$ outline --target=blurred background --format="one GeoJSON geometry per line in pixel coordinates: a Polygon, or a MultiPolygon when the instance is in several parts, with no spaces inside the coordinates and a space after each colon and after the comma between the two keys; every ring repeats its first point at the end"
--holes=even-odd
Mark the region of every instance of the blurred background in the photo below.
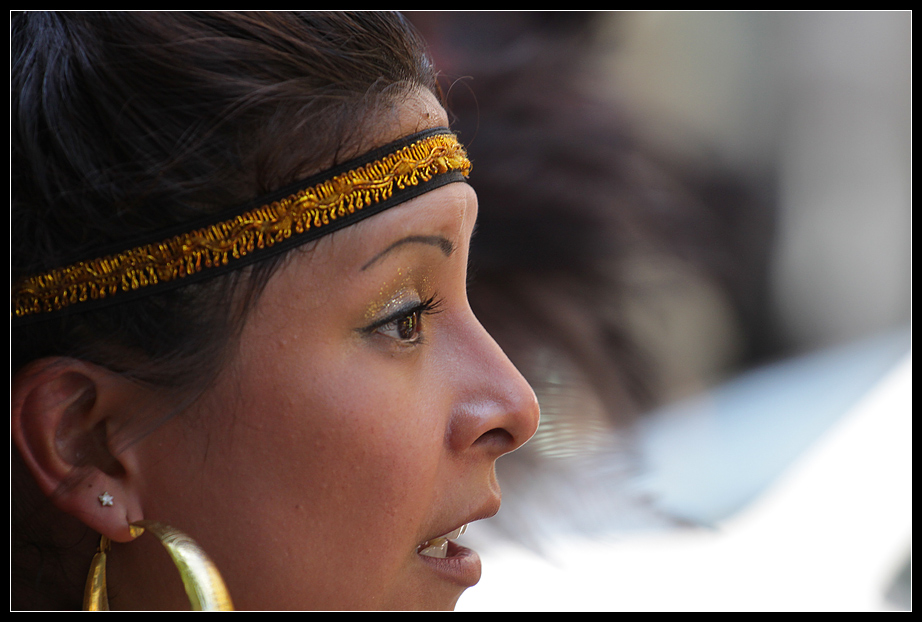
{"type": "Polygon", "coordinates": [[[465,610],[910,610],[911,601],[911,12],[408,12],[429,43],[454,126],[470,153],[481,212],[472,248],[471,306],[536,389],[543,419],[534,440],[498,464],[505,499],[499,516],[471,527],[463,539],[484,559],[483,580],[458,603],[465,610]]]}

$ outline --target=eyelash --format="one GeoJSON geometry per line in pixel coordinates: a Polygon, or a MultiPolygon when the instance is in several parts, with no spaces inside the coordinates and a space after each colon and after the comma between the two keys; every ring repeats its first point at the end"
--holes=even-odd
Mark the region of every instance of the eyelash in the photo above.
{"type": "Polygon", "coordinates": [[[365,329],[368,334],[377,333],[393,339],[403,345],[417,345],[422,343],[421,323],[423,316],[439,313],[442,301],[434,296],[408,309],[399,310],[389,317],[377,322],[365,329]],[[412,331],[412,335],[405,335],[403,331],[412,331]],[[384,331],[396,331],[392,336],[384,331]]]}

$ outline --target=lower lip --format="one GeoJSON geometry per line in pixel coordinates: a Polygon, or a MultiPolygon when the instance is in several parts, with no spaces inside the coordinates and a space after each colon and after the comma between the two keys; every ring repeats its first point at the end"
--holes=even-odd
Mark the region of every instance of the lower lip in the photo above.
{"type": "Polygon", "coordinates": [[[419,559],[443,578],[464,587],[470,587],[476,584],[481,576],[481,561],[479,556],[475,551],[457,544],[453,541],[449,541],[446,558],[436,558],[416,554],[419,559]]]}

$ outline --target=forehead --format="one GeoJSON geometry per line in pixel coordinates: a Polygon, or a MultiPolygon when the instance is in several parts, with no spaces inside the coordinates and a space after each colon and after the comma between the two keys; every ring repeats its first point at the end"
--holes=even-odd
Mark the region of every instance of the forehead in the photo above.
{"type": "Polygon", "coordinates": [[[476,195],[468,183],[456,182],[441,187],[322,238],[307,252],[314,257],[310,261],[323,274],[339,273],[338,279],[348,279],[366,271],[370,263],[396,244],[404,240],[422,238],[438,238],[446,240],[453,249],[465,248],[473,228],[477,213],[476,195]]]}
{"type": "Polygon", "coordinates": [[[448,127],[448,121],[447,114],[434,95],[429,91],[424,89],[413,92],[397,106],[389,111],[377,124],[365,146],[366,150],[388,143],[410,134],[423,130],[436,127],[448,127]]]}
{"type": "MultiPolygon", "coordinates": [[[[404,236],[421,235],[440,235],[449,239],[455,244],[464,237],[463,230],[470,220],[471,228],[477,211],[475,194],[466,183],[450,183],[320,239],[311,251],[320,255],[337,255],[337,249],[351,249],[336,261],[342,266],[354,267],[369,259],[375,248],[404,236]]],[[[365,152],[423,130],[448,126],[447,114],[431,91],[423,89],[412,93],[378,119],[361,150],[365,152]]]]}
{"type": "Polygon", "coordinates": [[[361,133],[348,139],[339,157],[339,161],[351,159],[420,131],[440,127],[449,127],[448,115],[434,94],[427,89],[414,89],[405,95],[395,99],[393,105],[383,107],[374,111],[360,130],[361,133]]]}
{"type": "MultiPolygon", "coordinates": [[[[350,326],[350,312],[358,319],[363,318],[371,297],[381,291],[390,269],[419,275],[424,273],[439,281],[438,286],[446,289],[455,281],[466,283],[467,249],[477,213],[476,195],[467,183],[453,182],[380,212],[290,251],[280,269],[271,276],[246,321],[241,342],[241,353],[248,352],[235,365],[255,357],[259,360],[283,349],[283,344],[312,343],[317,347],[343,336],[344,332],[354,333],[356,326],[350,326]],[[447,256],[436,246],[425,244],[405,244],[369,269],[361,269],[374,257],[406,236],[442,237],[454,251],[447,256]]],[[[447,114],[431,92],[424,90],[410,95],[379,116],[354,157],[423,130],[448,126],[447,114]]]]}
{"type": "MultiPolygon", "coordinates": [[[[313,280],[311,299],[314,305],[321,304],[330,297],[320,282],[328,278],[342,287],[376,253],[403,236],[417,235],[424,236],[439,235],[448,239],[456,246],[464,237],[464,229],[468,226],[468,238],[476,215],[476,199],[472,189],[465,183],[451,183],[320,238],[315,242],[292,251],[288,264],[310,265],[309,269],[301,271],[303,279],[313,280]]],[[[433,94],[427,90],[415,91],[381,115],[366,136],[358,155],[420,131],[448,125],[447,114],[433,94]]]]}

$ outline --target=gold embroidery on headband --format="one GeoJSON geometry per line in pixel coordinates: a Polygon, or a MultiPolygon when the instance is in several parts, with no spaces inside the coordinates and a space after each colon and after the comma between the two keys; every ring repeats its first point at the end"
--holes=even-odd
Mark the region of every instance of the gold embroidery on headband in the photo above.
{"type": "Polygon", "coordinates": [[[463,148],[451,133],[433,135],[399,149],[367,164],[335,176],[318,184],[213,225],[155,243],[143,245],[117,254],[78,263],[28,278],[13,288],[13,314],[17,317],[58,310],[80,302],[103,299],[117,294],[183,278],[209,268],[228,264],[259,249],[267,248],[310,229],[324,227],[337,219],[389,199],[394,192],[429,180],[437,175],[453,171],[469,175],[470,163],[463,148]]]}

